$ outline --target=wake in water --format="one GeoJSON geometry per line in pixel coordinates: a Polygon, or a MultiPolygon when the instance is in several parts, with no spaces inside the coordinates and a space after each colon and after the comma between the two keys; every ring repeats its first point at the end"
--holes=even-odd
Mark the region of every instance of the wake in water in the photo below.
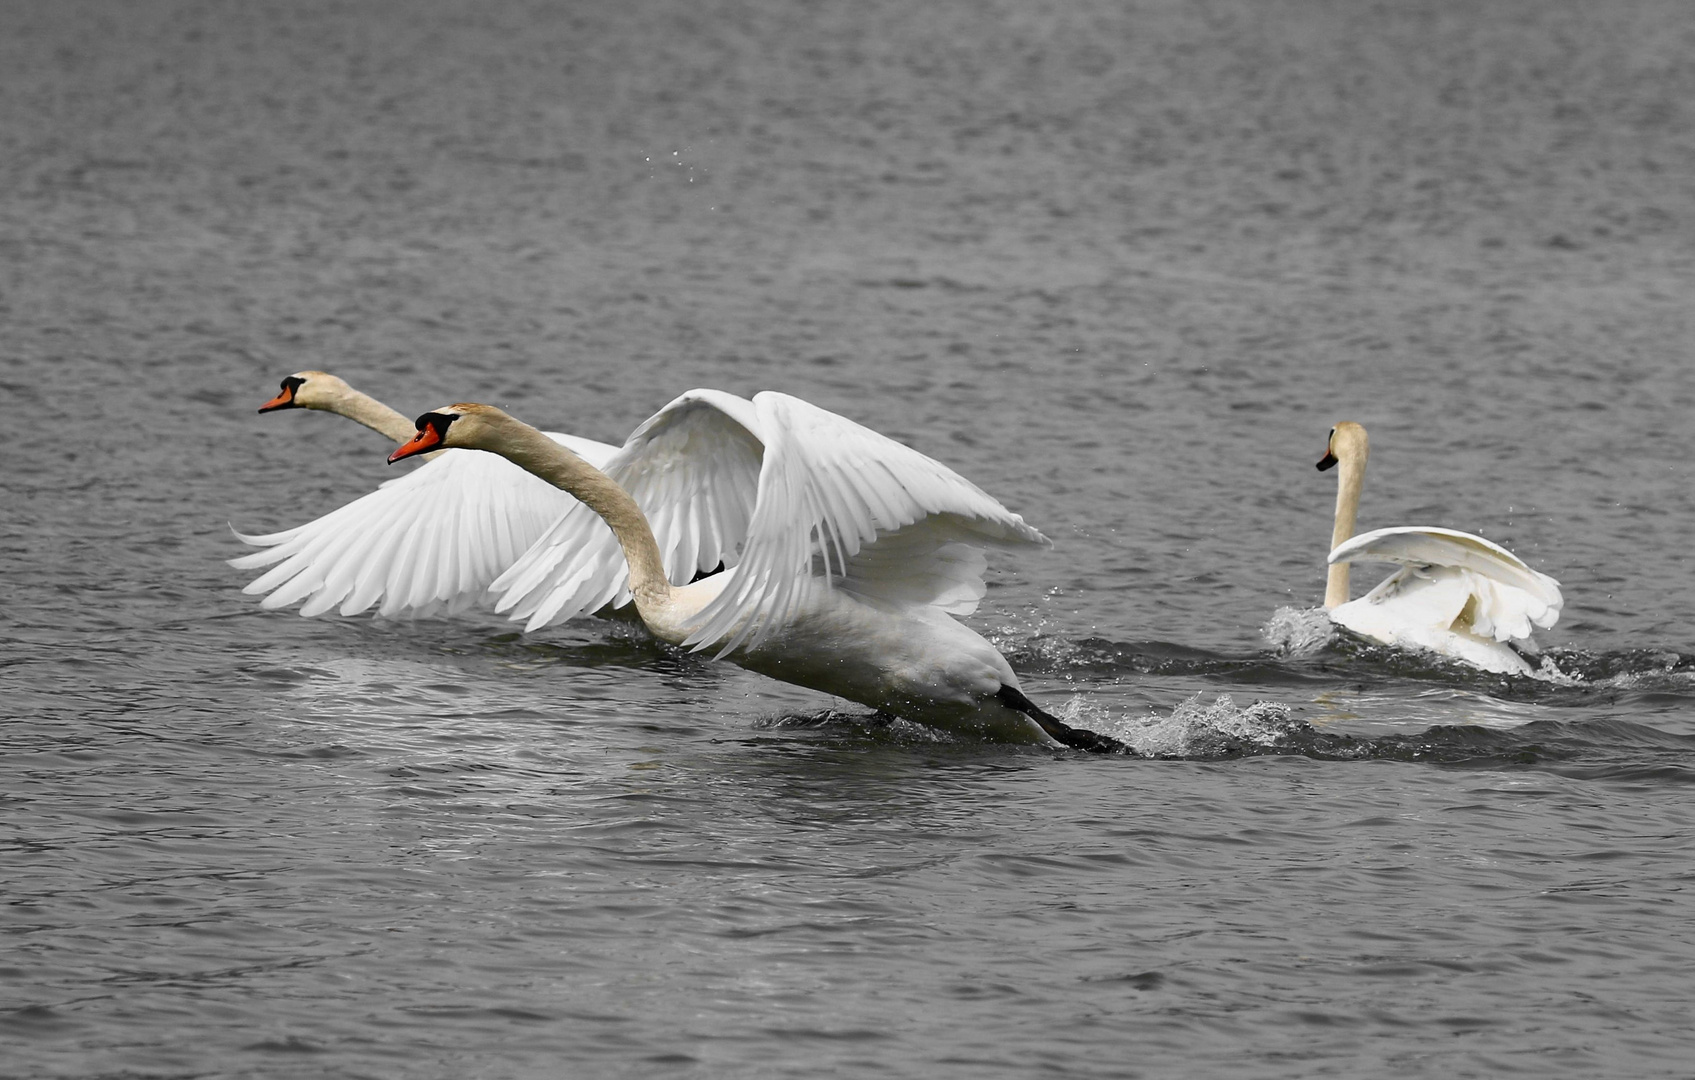
{"type": "MultiPolygon", "coordinates": [[[[1060,715],[1068,723],[1108,734],[1131,747],[1126,760],[1218,761],[1251,757],[1297,756],[1326,761],[1394,761],[1505,770],[1536,769],[1585,778],[1620,778],[1695,784],[1695,735],[1674,734],[1623,718],[1570,721],[1539,720],[1506,730],[1473,725],[1440,725],[1415,733],[1366,737],[1321,730],[1299,718],[1287,704],[1260,700],[1239,708],[1227,694],[1216,695],[1210,703],[1198,692],[1163,714],[1155,709],[1140,717],[1115,717],[1088,693],[1072,697],[1060,715]]],[[[756,727],[814,731],[860,743],[866,740],[894,745],[983,746],[926,726],[893,718],[833,711],[763,720],[756,727]]],[[[1076,751],[1054,748],[1050,753],[1072,756],[1076,751]]]]}
{"type": "Polygon", "coordinates": [[[1687,735],[1695,735],[1682,704],[1695,694],[1695,657],[1661,649],[1595,653],[1555,646],[1542,651],[1528,676],[1490,673],[1438,654],[1383,645],[1337,627],[1322,608],[1283,607],[1275,611],[1262,631],[1268,649],[1245,655],[1229,655],[1163,642],[1002,633],[996,643],[1021,672],[1072,682],[1077,693],[1059,713],[1066,722],[1118,738],[1143,757],[1201,759],[1291,754],[1330,759],[1375,759],[1523,764],[1565,760],[1608,760],[1627,770],[1644,764],[1635,751],[1648,746],[1683,770],[1691,759],[1687,735]],[[1147,684],[1150,675],[1170,689],[1170,682],[1227,683],[1264,698],[1240,708],[1227,694],[1194,693],[1174,706],[1144,706],[1137,716],[1112,700],[1147,684]],[[1644,705],[1654,716],[1647,723],[1621,716],[1642,713],[1644,705]],[[1383,734],[1383,725],[1404,729],[1383,734]]]}
{"type": "MultiPolygon", "coordinates": [[[[1333,760],[1375,759],[1520,764],[1568,760],[1638,762],[1628,748],[1650,747],[1678,764],[1695,759],[1679,732],[1695,733],[1684,705],[1695,693],[1695,658],[1664,649],[1599,654],[1556,647],[1543,652],[1543,670],[1530,677],[1489,674],[1445,658],[1379,645],[1335,628],[1322,609],[1281,608],[1264,629],[1268,650],[1235,656],[1164,642],[1085,638],[1003,629],[994,642],[1021,673],[1069,685],[1031,689],[1034,697],[1068,724],[1118,738],[1136,757],[1203,761],[1255,756],[1294,755],[1333,760]],[[1619,719],[1647,711],[1648,722],[1619,719]]],[[[443,643],[436,656],[485,657],[523,671],[560,666],[584,671],[655,670],[714,683],[718,667],[685,651],[658,644],[638,630],[597,625],[575,642],[538,642],[492,626],[470,628],[443,643]]],[[[923,726],[849,708],[756,721],[756,727],[789,729],[851,744],[981,746],[923,726]]],[[[380,627],[362,632],[387,640],[380,627]]]]}
{"type": "MultiPolygon", "coordinates": [[[[1138,719],[1113,718],[1108,709],[1085,694],[1074,695],[1057,714],[1066,724],[1112,736],[1128,746],[1131,757],[1172,759],[1219,759],[1285,751],[1317,732],[1292,714],[1289,705],[1263,701],[1238,709],[1228,695],[1219,695],[1215,701],[1204,704],[1201,693],[1194,695],[1163,716],[1154,711],[1138,719]]],[[[873,738],[904,742],[972,744],[970,740],[928,726],[885,716],[853,714],[832,710],[816,714],[783,717],[758,726],[798,729],[842,730],[849,727],[873,738]]],[[[1055,749],[1056,754],[1073,752],[1055,749]]]]}
{"type": "Polygon", "coordinates": [[[1140,718],[1110,719],[1104,709],[1080,695],[1068,705],[1066,721],[1099,730],[1123,741],[1143,758],[1209,760],[1265,756],[1296,756],[1335,761],[1360,760],[1420,762],[1490,768],[1542,768],[1573,776],[1641,778],[1695,784],[1695,734],[1675,734],[1635,721],[1612,718],[1573,721],[1535,720],[1508,730],[1468,724],[1435,726],[1416,733],[1367,737],[1317,729],[1280,702],[1257,701],[1240,708],[1224,693],[1209,702],[1197,692],[1164,715],[1155,710],[1140,718]]]}
{"type": "Polygon", "coordinates": [[[1642,690],[1682,694],[1695,693],[1695,658],[1671,650],[1649,649],[1596,653],[1585,650],[1550,647],[1533,656],[1537,666],[1528,676],[1506,676],[1480,672],[1468,665],[1430,652],[1401,648],[1372,641],[1334,625],[1323,608],[1278,608],[1262,630],[1262,636],[1277,656],[1295,661],[1334,654],[1389,669],[1392,673],[1430,676],[1474,682],[1504,680],[1509,683],[1533,680],[1550,686],[1589,689],[1642,690]]]}
{"type": "Polygon", "coordinates": [[[1239,709],[1228,695],[1220,694],[1209,704],[1202,701],[1203,695],[1197,692],[1164,715],[1154,712],[1137,719],[1112,719],[1104,708],[1081,695],[1070,700],[1065,711],[1065,722],[1111,735],[1143,757],[1198,759],[1237,757],[1257,753],[1274,752],[1315,731],[1305,722],[1293,716],[1290,706],[1274,701],[1258,701],[1239,709]]]}
{"type": "Polygon", "coordinates": [[[1404,677],[1425,678],[1474,684],[1498,684],[1508,686],[1527,678],[1560,685],[1579,685],[1585,680],[1581,674],[1565,671],[1547,654],[1520,653],[1536,667],[1527,675],[1519,676],[1487,671],[1457,659],[1427,650],[1386,644],[1358,635],[1332,622],[1326,609],[1279,607],[1261,630],[1262,636],[1277,657],[1296,662],[1339,656],[1404,677]]]}

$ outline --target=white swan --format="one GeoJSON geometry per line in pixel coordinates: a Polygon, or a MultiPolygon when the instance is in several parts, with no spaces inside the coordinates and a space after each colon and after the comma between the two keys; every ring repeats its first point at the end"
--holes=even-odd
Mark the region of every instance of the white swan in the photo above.
{"type": "Polygon", "coordinates": [[[1322,471],[1340,465],[1325,603],[1332,621],[1354,632],[1387,644],[1427,649],[1497,673],[1527,674],[1533,669],[1512,643],[1533,647],[1531,627],[1552,628],[1564,602],[1557,580],[1534,570],[1504,548],[1476,535],[1434,527],[1393,527],[1352,535],[1369,451],[1367,432],[1357,423],[1344,420],[1332,429],[1327,450],[1317,467],[1322,471]],[[1360,599],[1350,601],[1349,564],[1356,561],[1388,562],[1402,567],[1360,599]]]}
{"type": "MultiPolygon", "coordinates": [[[[300,602],[302,616],[316,616],[337,608],[343,616],[377,607],[381,615],[446,613],[489,601],[486,588],[576,502],[569,495],[493,454],[441,452],[418,469],[325,516],[296,528],[265,535],[236,534],[240,540],[264,550],[228,561],[237,569],[271,568],[244,588],[246,594],[266,594],[260,606],[272,610],[300,602]]],[[[341,414],[403,444],[416,434],[404,415],[322,371],[302,371],[282,379],[280,393],[258,409],[261,413],[290,408],[313,409],[341,414]]],[[[603,464],[616,447],[563,434],[549,436],[588,460],[603,464]]]]}
{"type": "Polygon", "coordinates": [[[503,606],[534,600],[555,619],[591,609],[605,589],[627,586],[645,626],[664,642],[710,650],[754,671],[945,729],[1006,741],[1055,740],[1069,746],[1111,752],[1125,749],[1116,740],[1070,727],[1029,702],[1010,666],[990,643],[949,614],[974,609],[983,589],[984,560],[975,545],[1044,544],[1042,535],[951,469],[853,422],[788,395],[765,391],[749,401],[709,390],[682,395],[636,431],[619,455],[650,466],[632,482],[639,489],[678,495],[660,503],[688,521],[682,535],[745,534],[733,567],[683,586],[668,579],[655,532],[633,496],[607,475],[536,430],[491,406],[459,403],[419,416],[415,438],[390,456],[391,462],[442,447],[468,447],[500,454],[581,500],[504,580],[503,606]],[[606,575],[596,545],[614,543],[628,575],[606,575]],[[585,541],[587,559],[563,552],[585,541]]]}

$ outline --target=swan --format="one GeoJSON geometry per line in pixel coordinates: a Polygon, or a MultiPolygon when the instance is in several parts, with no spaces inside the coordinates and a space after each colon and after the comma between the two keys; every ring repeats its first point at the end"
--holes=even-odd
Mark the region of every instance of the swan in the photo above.
{"type": "Polygon", "coordinates": [[[726,571],[683,585],[668,579],[660,543],[635,497],[602,471],[534,428],[487,404],[457,403],[419,416],[415,438],[389,455],[392,462],[444,447],[477,449],[501,456],[574,495],[580,502],[496,586],[504,607],[546,622],[590,609],[608,589],[626,588],[644,625],[663,642],[704,650],[760,673],[946,730],[1004,741],[1057,743],[1094,751],[1124,751],[1119,741],[1065,724],[1028,700],[1008,662],[989,642],[949,614],[974,610],[984,590],[981,545],[1047,544],[1045,537],[951,469],[860,425],[789,395],[768,391],[749,399],[699,389],[682,395],[637,429],[620,453],[634,489],[696,495],[660,502],[688,522],[681,534],[716,534],[728,520],[746,534],[726,571]],[[613,544],[627,572],[609,575],[595,548],[613,544]]]}
{"type": "Polygon", "coordinates": [[[1529,674],[1533,669],[1514,645],[1533,649],[1532,627],[1551,628],[1557,621],[1564,601],[1557,580],[1534,570],[1501,546],[1476,535],[1437,527],[1393,527],[1352,535],[1370,446],[1366,431],[1358,422],[1342,421],[1331,430],[1326,452],[1317,465],[1320,472],[1338,466],[1338,489],[1324,605],[1332,621],[1356,633],[1386,644],[1427,649],[1499,674],[1529,674]],[[1388,562],[1402,567],[1358,600],[1350,600],[1350,564],[1357,561],[1388,562]]]}
{"type": "MultiPolygon", "coordinates": [[[[493,454],[439,452],[419,468],[322,517],[290,530],[252,536],[233,530],[241,541],[264,550],[229,560],[236,569],[269,569],[242,589],[245,594],[264,596],[260,606],[269,611],[301,602],[300,615],[312,617],[337,609],[345,617],[376,607],[382,615],[451,613],[488,600],[487,587],[576,502],[569,495],[493,454]]],[[[416,429],[402,414],[326,372],[307,370],[284,377],[278,394],[259,408],[260,414],[299,407],[341,414],[403,445],[413,437],[416,429]]],[[[605,463],[617,449],[611,445],[564,434],[549,435],[590,462],[605,463]]]]}

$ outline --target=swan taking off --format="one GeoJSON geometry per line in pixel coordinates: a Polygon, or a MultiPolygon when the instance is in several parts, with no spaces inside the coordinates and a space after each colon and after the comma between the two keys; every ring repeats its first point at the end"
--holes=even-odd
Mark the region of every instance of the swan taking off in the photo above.
{"type": "MultiPolygon", "coordinates": [[[[228,561],[237,569],[271,568],[242,589],[245,594],[266,594],[260,606],[270,611],[300,602],[303,617],[337,610],[346,617],[376,607],[382,615],[445,613],[488,601],[487,587],[576,503],[569,495],[496,455],[438,452],[419,468],[310,523],[273,534],[235,536],[263,550],[228,561]]],[[[325,371],[301,371],[282,379],[280,393],[259,408],[262,413],[297,407],[338,413],[403,444],[415,435],[414,425],[398,412],[325,371]]],[[[615,446],[554,432],[549,436],[596,465],[610,459],[615,446]]]]}
{"type": "Polygon", "coordinates": [[[495,583],[500,608],[537,625],[571,617],[626,589],[646,627],[662,641],[712,652],[757,672],[948,730],[1005,741],[1044,741],[1097,751],[1124,751],[1114,739],[1066,725],[1029,702],[1009,664],[989,642],[951,616],[973,611],[984,591],[982,545],[1046,544],[1040,533],[952,470],[913,450],[795,397],[768,391],[751,400],[702,389],[684,394],[637,429],[609,466],[629,477],[630,491],[565,447],[491,405],[456,404],[419,416],[416,437],[389,457],[394,461],[442,447],[467,447],[501,455],[581,500],[526,556],[495,583]],[[643,492],[672,550],[731,542],[725,572],[683,585],[669,579],[655,527],[631,493],[643,492]]]}
{"type": "Polygon", "coordinates": [[[1552,628],[1564,603],[1557,580],[1534,570],[1501,546],[1476,535],[1435,527],[1393,527],[1352,535],[1370,446],[1365,429],[1357,423],[1344,421],[1332,428],[1327,451],[1316,467],[1322,471],[1339,465],[1337,498],[1325,602],[1332,621],[1358,634],[1391,645],[1430,650],[1496,673],[1527,674],[1533,670],[1513,644],[1521,642],[1532,648],[1532,627],[1552,628]],[[1358,561],[1387,562],[1402,567],[1361,598],[1350,602],[1350,563],[1358,561]]]}

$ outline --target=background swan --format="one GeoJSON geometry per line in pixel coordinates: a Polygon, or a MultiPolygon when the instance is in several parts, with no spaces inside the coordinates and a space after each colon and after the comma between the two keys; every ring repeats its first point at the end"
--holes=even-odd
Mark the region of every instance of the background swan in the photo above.
{"type": "Polygon", "coordinates": [[[506,598],[541,599],[531,622],[568,617],[594,603],[600,538],[610,535],[627,566],[626,583],[601,581],[598,588],[627,588],[644,623],[662,641],[707,650],[763,674],[946,729],[1002,740],[1058,742],[1091,750],[1123,750],[1117,741],[1066,725],[1028,701],[1007,661],[982,637],[950,616],[974,609],[983,591],[981,545],[1045,545],[1041,534],[951,469],[851,421],[788,395],[765,391],[750,401],[708,390],[681,396],[639,428],[623,450],[651,467],[636,470],[635,486],[679,494],[662,502],[685,521],[680,535],[720,539],[741,533],[735,565],[714,576],[680,586],[667,577],[659,542],[635,499],[610,477],[535,429],[490,406],[458,403],[418,417],[416,438],[390,455],[391,462],[440,447],[469,447],[497,453],[574,495],[581,501],[508,576],[506,598]],[[569,548],[587,542],[589,559],[572,559],[569,548]]]}
{"type": "Polygon", "coordinates": [[[1532,646],[1532,627],[1552,628],[1564,603],[1557,580],[1534,570],[1504,548],[1481,537],[1440,527],[1394,527],[1352,535],[1370,446],[1366,431],[1360,424],[1344,420],[1332,429],[1327,450],[1317,465],[1321,471],[1339,465],[1337,497],[1325,603],[1332,621],[1361,635],[1392,645],[1429,649],[1494,672],[1524,674],[1533,670],[1513,644],[1532,646]],[[1350,563],[1358,561],[1388,562],[1402,567],[1358,600],[1350,601],[1350,563]]]}
{"type": "Polygon", "coordinates": [[[294,408],[301,408],[334,413],[356,421],[398,443],[404,443],[412,437],[413,425],[403,414],[356,389],[339,377],[323,371],[304,370],[283,378],[277,395],[259,407],[258,412],[265,413],[294,408]]]}
{"type": "MultiPolygon", "coordinates": [[[[576,502],[569,495],[494,454],[441,452],[417,469],[324,516],[296,528],[263,535],[236,534],[240,540],[264,550],[228,561],[238,569],[271,568],[244,588],[244,594],[265,594],[261,607],[274,610],[302,601],[300,614],[313,617],[334,610],[350,616],[375,607],[383,615],[448,613],[487,601],[487,587],[576,502]]],[[[280,393],[258,409],[262,413],[297,407],[332,412],[352,419],[402,444],[413,438],[416,429],[403,415],[333,375],[319,371],[301,371],[282,379],[280,393]]],[[[604,463],[616,448],[607,444],[558,433],[548,435],[592,463],[604,463]]]]}

